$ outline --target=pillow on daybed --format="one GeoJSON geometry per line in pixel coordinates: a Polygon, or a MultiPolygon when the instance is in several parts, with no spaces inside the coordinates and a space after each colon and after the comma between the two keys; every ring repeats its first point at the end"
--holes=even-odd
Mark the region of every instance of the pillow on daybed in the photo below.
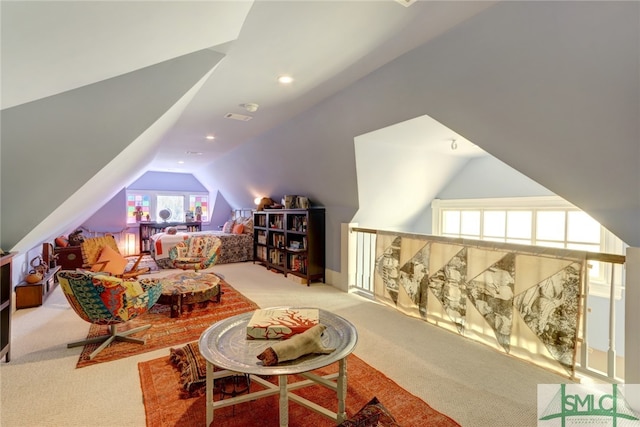
{"type": "Polygon", "coordinates": [[[244,228],[243,232],[246,234],[254,235],[253,234],[254,225],[253,218],[249,217],[250,218],[243,218],[242,225],[243,223],[244,228]]]}
{"type": "Polygon", "coordinates": [[[244,225],[240,223],[241,224],[235,224],[232,229],[232,234],[242,234],[244,229],[244,225]]]}
{"type": "Polygon", "coordinates": [[[400,426],[395,420],[387,408],[382,405],[376,397],[373,397],[369,402],[358,411],[355,415],[341,423],[338,427],[398,427],[400,426]]]}
{"type": "Polygon", "coordinates": [[[230,221],[226,221],[223,226],[222,231],[223,233],[227,233],[228,234],[232,233],[233,226],[235,225],[235,221],[231,220],[230,221]]]}

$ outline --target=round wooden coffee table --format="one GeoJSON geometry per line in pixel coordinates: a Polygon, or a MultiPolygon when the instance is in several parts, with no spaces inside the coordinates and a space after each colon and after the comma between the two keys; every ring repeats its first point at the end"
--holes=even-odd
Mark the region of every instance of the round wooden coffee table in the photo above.
{"type": "Polygon", "coordinates": [[[184,272],[162,278],[162,293],[157,303],[166,304],[171,306],[171,318],[178,317],[182,314],[184,306],[211,301],[220,302],[221,297],[220,286],[220,277],[214,274],[209,273],[189,272],[184,272]]]}

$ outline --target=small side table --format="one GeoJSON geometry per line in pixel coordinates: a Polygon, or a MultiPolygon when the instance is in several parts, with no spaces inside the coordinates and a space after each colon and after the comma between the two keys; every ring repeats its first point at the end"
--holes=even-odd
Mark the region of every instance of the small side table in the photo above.
{"type": "Polygon", "coordinates": [[[49,270],[43,278],[42,280],[36,283],[30,283],[22,282],[15,286],[16,304],[16,309],[21,309],[41,306],[58,283],[56,274],[61,268],[59,265],[49,270]]]}
{"type": "Polygon", "coordinates": [[[274,343],[270,340],[246,340],[246,326],[254,312],[245,313],[221,320],[204,331],[199,340],[200,352],[207,362],[206,407],[206,422],[208,427],[214,421],[214,408],[220,408],[273,395],[279,395],[279,422],[281,427],[287,426],[289,417],[288,408],[290,399],[334,421],[338,424],[346,419],[347,367],[346,357],[353,351],[357,342],[357,332],[354,326],[344,318],[324,310],[319,310],[319,322],[327,327],[322,336],[323,346],[337,349],[329,354],[319,354],[307,355],[295,360],[272,366],[265,366],[257,359],[257,355],[274,343]],[[213,402],[213,380],[238,374],[250,374],[251,379],[267,389],[213,402]],[[314,382],[337,391],[338,408],[337,413],[322,407],[290,391],[313,385],[314,382]],[[339,362],[338,373],[319,377],[311,371],[339,362]],[[288,383],[288,375],[300,375],[307,380],[292,383],[288,383]],[[278,376],[278,385],[265,380],[260,376],[274,376],[278,376]],[[222,369],[214,372],[214,365],[222,369]]]}
{"type": "Polygon", "coordinates": [[[184,272],[161,279],[162,285],[162,293],[157,302],[161,304],[167,304],[171,306],[171,318],[178,317],[182,314],[184,306],[211,301],[220,302],[221,298],[220,283],[220,278],[216,274],[192,272],[184,272]]]}

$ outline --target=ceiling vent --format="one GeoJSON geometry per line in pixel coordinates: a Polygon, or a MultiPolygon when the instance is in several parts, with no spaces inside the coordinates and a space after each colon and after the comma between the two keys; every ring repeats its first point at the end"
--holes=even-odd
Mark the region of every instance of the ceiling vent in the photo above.
{"type": "Polygon", "coordinates": [[[418,0],[394,0],[398,3],[406,7],[408,7],[410,6],[418,0]]]}
{"type": "Polygon", "coordinates": [[[232,119],[240,121],[248,121],[252,119],[252,116],[243,115],[241,114],[232,113],[228,113],[223,117],[230,119],[232,119]]]}

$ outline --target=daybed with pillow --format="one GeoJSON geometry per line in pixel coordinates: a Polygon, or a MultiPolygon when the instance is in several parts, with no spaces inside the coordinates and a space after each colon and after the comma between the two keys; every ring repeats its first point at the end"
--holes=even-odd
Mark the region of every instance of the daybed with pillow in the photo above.
{"type": "Polygon", "coordinates": [[[150,237],[151,243],[151,254],[160,268],[174,268],[173,263],[169,256],[170,250],[179,243],[184,241],[193,236],[204,235],[212,235],[220,239],[221,243],[219,255],[215,264],[221,264],[251,261],[253,260],[253,218],[240,218],[228,221],[223,227],[222,231],[207,230],[196,232],[178,232],[175,234],[169,234],[165,232],[155,234],[150,237]]]}

